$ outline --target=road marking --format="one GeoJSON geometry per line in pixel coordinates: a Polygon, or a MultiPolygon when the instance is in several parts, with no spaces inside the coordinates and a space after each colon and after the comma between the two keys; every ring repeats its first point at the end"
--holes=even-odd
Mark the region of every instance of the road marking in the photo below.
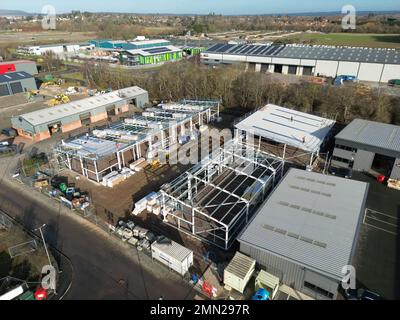
{"type": "Polygon", "coordinates": [[[363,224],[368,226],[382,231],[393,235],[397,235],[398,222],[398,218],[390,215],[373,210],[367,208],[366,207],[365,212],[363,219],[363,224]]]}

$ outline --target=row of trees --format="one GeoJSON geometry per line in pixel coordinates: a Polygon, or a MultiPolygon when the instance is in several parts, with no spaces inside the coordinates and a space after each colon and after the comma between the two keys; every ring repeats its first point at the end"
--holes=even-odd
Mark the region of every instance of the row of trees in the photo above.
{"type": "Polygon", "coordinates": [[[382,91],[374,90],[360,90],[356,87],[343,86],[345,87],[324,86],[303,82],[292,84],[286,84],[276,81],[273,76],[263,73],[244,70],[244,66],[227,66],[214,69],[184,61],[177,63],[168,63],[164,65],[157,71],[128,71],[114,68],[110,69],[105,65],[94,65],[86,64],[83,68],[87,80],[94,85],[104,88],[112,87],[114,89],[135,85],[145,88],[149,93],[152,100],[164,101],[168,100],[175,101],[182,98],[213,99],[220,99],[225,109],[236,108],[242,108],[244,112],[270,103],[291,107],[301,111],[327,116],[334,117],[340,122],[347,123],[356,118],[363,118],[382,122],[400,124],[400,98],[386,95],[382,91]]]}

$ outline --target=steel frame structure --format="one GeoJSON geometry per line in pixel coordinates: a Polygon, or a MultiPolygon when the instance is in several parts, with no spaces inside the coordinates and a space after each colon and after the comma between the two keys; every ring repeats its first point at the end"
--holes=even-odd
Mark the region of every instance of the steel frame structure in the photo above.
{"type": "Polygon", "coordinates": [[[282,176],[284,168],[284,160],[234,140],[230,140],[221,147],[214,153],[204,159],[185,173],[170,183],[163,185],[160,190],[160,200],[164,222],[181,231],[194,237],[217,246],[225,250],[229,249],[239,233],[247,223],[257,207],[282,176]]]}
{"type": "Polygon", "coordinates": [[[149,111],[155,113],[155,115],[135,115],[123,122],[119,122],[101,130],[109,132],[103,137],[96,137],[84,135],[73,138],[56,146],[54,150],[60,163],[73,171],[72,160],[75,159],[79,161],[82,175],[88,178],[93,177],[98,182],[100,182],[102,173],[113,169],[120,170],[127,164],[123,155],[128,151],[132,152],[133,159],[136,160],[142,157],[142,145],[146,144],[149,152],[156,149],[166,149],[171,145],[176,144],[179,127],[181,134],[188,129],[191,134],[193,131],[194,122],[201,125],[205,122],[207,123],[217,116],[219,116],[219,101],[206,101],[188,100],[175,103],[161,105],[157,108],[149,108],[149,111]],[[109,141],[114,143],[106,154],[86,153],[79,152],[84,145],[74,144],[72,142],[80,140],[88,139],[103,141],[109,141]],[[99,162],[106,157],[115,155],[117,161],[99,170],[99,162]],[[133,136],[138,136],[135,141],[122,139],[122,135],[133,136]],[[182,114],[182,117],[176,118],[173,114],[182,114]],[[138,122],[136,123],[129,123],[130,118],[138,122]],[[111,132],[117,132],[121,134],[115,135],[111,132]],[[118,150],[113,146],[118,144],[118,150]],[[153,140],[157,137],[157,141],[153,140]]]}

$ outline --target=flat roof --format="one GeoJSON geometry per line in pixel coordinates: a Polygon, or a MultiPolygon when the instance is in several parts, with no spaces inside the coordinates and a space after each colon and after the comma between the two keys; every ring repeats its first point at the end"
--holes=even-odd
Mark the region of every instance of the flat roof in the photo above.
{"type": "Polygon", "coordinates": [[[102,106],[115,103],[121,101],[146,93],[147,91],[136,86],[122,89],[96,96],[86,98],[65,104],[61,104],[56,106],[35,111],[18,116],[22,118],[34,126],[58,120],[65,117],[77,114],[81,114],[102,106]]]}
{"type": "Polygon", "coordinates": [[[319,45],[302,45],[298,44],[280,45],[273,44],[268,46],[263,45],[243,44],[234,44],[218,43],[207,49],[204,53],[217,53],[233,55],[256,56],[268,57],[287,58],[304,59],[325,60],[374,63],[400,64],[400,50],[380,48],[354,47],[346,47],[319,45]]]}
{"type": "Polygon", "coordinates": [[[33,76],[24,71],[20,71],[18,72],[12,72],[0,75],[0,83],[6,83],[14,81],[22,80],[24,79],[33,78],[33,76]]]}
{"type": "Polygon", "coordinates": [[[189,255],[193,254],[193,251],[181,245],[174,241],[170,240],[169,244],[168,239],[164,238],[165,240],[164,241],[158,240],[152,243],[151,246],[152,248],[156,248],[165,254],[166,254],[175,259],[181,262],[185,260],[189,255]]]}
{"type": "Polygon", "coordinates": [[[115,153],[122,148],[124,148],[128,144],[101,139],[92,136],[82,137],[74,139],[73,141],[67,142],[62,142],[62,145],[77,150],[77,155],[82,157],[99,156],[105,156],[111,153],[115,153]]]}
{"type": "Polygon", "coordinates": [[[234,126],[238,129],[249,132],[254,135],[261,136],[267,139],[292,146],[304,150],[311,152],[318,152],[321,145],[336,121],[309,114],[271,104],[269,104],[255,112],[234,126]],[[302,141],[304,136],[305,142],[302,141]]]}
{"type": "Polygon", "coordinates": [[[241,279],[245,279],[246,277],[249,273],[254,267],[256,261],[252,258],[249,257],[245,255],[240,252],[236,252],[234,256],[225,269],[225,271],[230,273],[236,276],[241,279]]]}
{"type": "Polygon", "coordinates": [[[342,278],[341,270],[344,265],[348,265],[351,261],[361,216],[364,209],[369,184],[363,182],[291,168],[270,196],[259,209],[248,226],[238,239],[242,243],[270,253],[306,267],[316,272],[338,280],[342,278]]]}
{"type": "Polygon", "coordinates": [[[350,123],[344,129],[335,136],[335,138],[368,146],[381,148],[400,153],[400,126],[360,119],[355,119],[350,123]]]}
{"type": "Polygon", "coordinates": [[[124,50],[132,55],[139,54],[143,56],[149,56],[157,54],[161,54],[171,52],[177,52],[182,50],[172,45],[167,45],[169,46],[158,47],[148,48],[144,48],[129,50],[124,50]]]}

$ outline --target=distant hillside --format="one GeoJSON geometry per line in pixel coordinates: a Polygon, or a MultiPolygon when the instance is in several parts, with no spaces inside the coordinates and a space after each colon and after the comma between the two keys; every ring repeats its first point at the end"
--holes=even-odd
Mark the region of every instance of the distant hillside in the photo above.
{"type": "Polygon", "coordinates": [[[26,16],[31,15],[31,14],[21,10],[14,10],[0,9],[0,16],[26,16]]]}

